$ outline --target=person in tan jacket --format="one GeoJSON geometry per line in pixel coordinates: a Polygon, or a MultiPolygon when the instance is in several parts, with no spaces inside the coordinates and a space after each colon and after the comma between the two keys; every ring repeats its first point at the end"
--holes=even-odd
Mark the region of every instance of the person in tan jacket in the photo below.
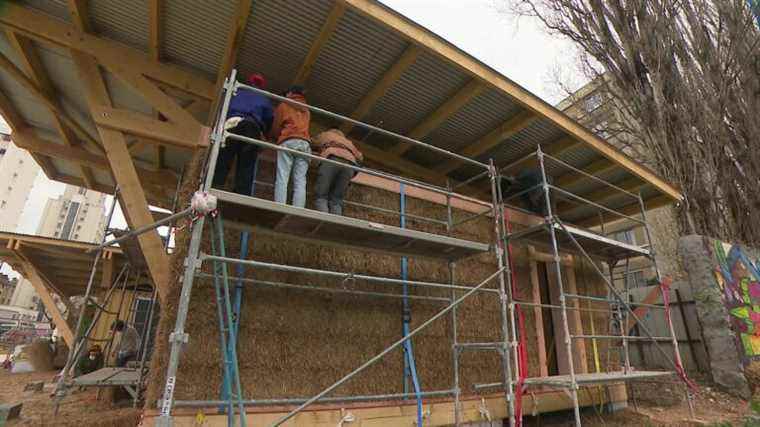
{"type": "MultiPolygon", "coordinates": [[[[281,146],[304,153],[311,154],[309,129],[310,119],[310,113],[308,109],[282,101],[275,110],[272,127],[271,136],[281,146]]],[[[292,171],[293,181],[293,206],[305,208],[306,194],[306,178],[310,159],[288,152],[278,151],[274,195],[274,200],[279,203],[287,204],[287,188],[292,171]]],[[[306,104],[303,86],[292,86],[287,92],[285,96],[290,99],[299,103],[306,104]]]]}
{"type": "MultiPolygon", "coordinates": [[[[327,212],[337,215],[342,215],[344,199],[345,194],[351,180],[355,174],[355,170],[323,161],[319,167],[317,177],[315,195],[315,208],[320,211],[327,212]]],[[[331,160],[351,165],[359,165],[363,160],[363,155],[347,137],[338,129],[330,129],[321,133],[314,139],[313,144],[320,156],[331,160]]]]}

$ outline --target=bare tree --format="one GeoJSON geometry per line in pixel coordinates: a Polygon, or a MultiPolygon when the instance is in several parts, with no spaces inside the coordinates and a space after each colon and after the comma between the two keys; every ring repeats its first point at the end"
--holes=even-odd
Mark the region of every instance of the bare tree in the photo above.
{"type": "Polygon", "coordinates": [[[613,125],[627,135],[633,151],[639,158],[682,189],[685,199],[679,212],[679,223],[682,232],[705,234],[726,240],[760,246],[760,227],[756,218],[760,212],[760,33],[747,0],[507,0],[513,12],[539,18],[550,31],[568,38],[578,45],[582,52],[580,60],[590,77],[597,79],[622,112],[623,121],[613,125]]]}

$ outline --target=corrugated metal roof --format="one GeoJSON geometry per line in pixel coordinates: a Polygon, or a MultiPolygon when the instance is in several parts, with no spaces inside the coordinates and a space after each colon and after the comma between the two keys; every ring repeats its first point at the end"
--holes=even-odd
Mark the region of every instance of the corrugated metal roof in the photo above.
{"type": "Polygon", "coordinates": [[[408,45],[406,41],[397,37],[386,28],[356,12],[347,10],[341,20],[341,24],[330,37],[314,65],[311,77],[306,83],[311,94],[310,101],[332,111],[349,114],[356,108],[362,99],[382,77],[385,72],[396,62],[408,45]]]}
{"type": "MultiPolygon", "coordinates": [[[[457,69],[448,66],[439,58],[429,53],[422,53],[417,59],[379,101],[365,120],[371,124],[381,124],[381,126],[394,132],[405,133],[412,129],[469,81],[471,77],[457,69]]],[[[394,145],[399,141],[389,141],[385,138],[374,137],[369,140],[383,146],[394,145]]]]}
{"type": "Polygon", "coordinates": [[[20,0],[19,3],[32,8],[56,17],[67,22],[71,22],[71,18],[68,11],[67,0],[20,0]]]}
{"type": "Polygon", "coordinates": [[[184,0],[182,1],[164,1],[161,17],[164,31],[164,36],[162,42],[162,55],[168,60],[187,67],[204,72],[208,75],[215,77],[221,63],[229,30],[235,10],[235,2],[196,0],[184,0]]]}
{"type": "MultiPolygon", "coordinates": [[[[411,41],[404,35],[349,7],[321,51],[306,83],[308,100],[314,105],[344,114],[350,113],[387,70],[397,61],[411,41]]],[[[292,82],[335,2],[331,0],[255,0],[238,52],[238,70],[244,75],[254,71],[265,73],[272,91],[281,92],[292,82]]],[[[162,53],[165,61],[186,67],[214,81],[224,54],[228,33],[236,11],[236,1],[164,0],[161,14],[163,30],[162,53]]],[[[473,75],[449,61],[424,49],[418,58],[376,103],[364,121],[402,134],[407,133],[453,96],[472,79],[473,75]]],[[[490,87],[458,110],[424,138],[424,142],[459,152],[523,110],[503,91],[490,87]]],[[[148,10],[145,2],[124,2],[116,0],[90,0],[88,9],[93,30],[100,36],[146,51],[148,40],[148,10]]],[[[68,56],[68,50],[36,45],[43,63],[72,116],[77,116],[89,130],[94,130],[76,70],[68,56]]],[[[546,147],[564,137],[565,133],[548,119],[541,119],[477,158],[483,162],[493,158],[497,165],[507,164],[535,149],[538,144],[546,147]]],[[[29,123],[52,129],[52,119],[45,106],[0,72],[0,84],[29,123]]],[[[111,74],[103,72],[115,106],[148,113],[153,111],[144,100],[111,74]]],[[[598,151],[585,145],[559,157],[575,167],[584,167],[603,157],[598,151]]],[[[23,4],[70,22],[66,1],[24,0],[23,4]]],[[[447,159],[421,148],[411,148],[404,157],[432,169],[447,159]]],[[[178,172],[189,156],[183,149],[167,148],[166,163],[178,172]]],[[[600,176],[619,182],[633,177],[629,171],[618,167],[600,176]]],[[[481,170],[464,165],[449,175],[456,179],[463,180],[481,170]]],[[[382,148],[397,144],[396,140],[373,134],[366,141],[382,148]]],[[[19,65],[19,58],[0,34],[0,50],[19,65]]],[[[585,180],[571,187],[576,191],[588,193],[599,187],[585,180]]],[[[139,153],[138,158],[150,162],[155,161],[152,149],[139,153]]],[[[551,165],[550,175],[559,176],[567,171],[551,165]]]]}
{"type": "Polygon", "coordinates": [[[148,48],[148,30],[149,22],[147,1],[102,0],[85,2],[89,8],[90,20],[93,31],[101,35],[128,45],[134,48],[147,52],[148,48]]]}
{"type": "Polygon", "coordinates": [[[332,2],[326,1],[297,0],[285,2],[277,0],[253,1],[253,8],[238,56],[238,68],[244,75],[253,72],[262,72],[266,75],[270,90],[281,93],[292,83],[300,67],[329,12],[332,2]]]}

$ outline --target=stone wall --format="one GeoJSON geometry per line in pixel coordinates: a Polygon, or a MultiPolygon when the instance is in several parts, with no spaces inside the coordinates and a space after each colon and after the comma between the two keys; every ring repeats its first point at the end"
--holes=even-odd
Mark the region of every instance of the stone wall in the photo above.
{"type": "Polygon", "coordinates": [[[754,311],[760,304],[760,276],[757,269],[758,252],[736,245],[727,244],[704,236],[693,235],[683,237],[679,240],[678,251],[694,297],[703,341],[708,352],[709,371],[714,381],[728,391],[744,398],[750,398],[750,391],[744,369],[751,361],[760,358],[760,336],[756,335],[760,327],[760,312],[754,311]]]}

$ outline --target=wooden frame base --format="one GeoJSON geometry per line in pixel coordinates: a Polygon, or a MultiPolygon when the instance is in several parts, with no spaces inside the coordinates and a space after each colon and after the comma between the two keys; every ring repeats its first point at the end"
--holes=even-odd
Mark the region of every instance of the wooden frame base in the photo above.
{"type": "MultiPolygon", "coordinates": [[[[290,426],[331,426],[341,425],[341,420],[350,414],[355,419],[349,424],[365,426],[410,426],[415,424],[417,414],[415,400],[401,401],[314,405],[283,425],[290,426]]],[[[466,423],[505,419],[507,415],[507,405],[503,395],[492,394],[490,395],[462,397],[461,402],[461,422],[466,423]]],[[[572,404],[568,395],[559,390],[537,390],[533,393],[527,394],[523,397],[523,407],[524,415],[528,415],[571,409],[572,404]]],[[[208,426],[227,426],[227,416],[218,414],[218,407],[211,408],[182,408],[174,410],[174,426],[179,427],[203,425],[208,426]]],[[[601,403],[614,403],[618,407],[624,406],[627,401],[625,384],[616,384],[605,387],[584,387],[579,390],[579,405],[584,406],[597,405],[601,403]]],[[[424,401],[425,426],[444,426],[453,424],[453,400],[449,398],[437,398],[424,401]]],[[[255,427],[271,425],[290,410],[290,406],[249,408],[247,412],[248,425],[255,427]]],[[[147,410],[144,414],[143,426],[154,426],[159,410],[147,410]]]]}

